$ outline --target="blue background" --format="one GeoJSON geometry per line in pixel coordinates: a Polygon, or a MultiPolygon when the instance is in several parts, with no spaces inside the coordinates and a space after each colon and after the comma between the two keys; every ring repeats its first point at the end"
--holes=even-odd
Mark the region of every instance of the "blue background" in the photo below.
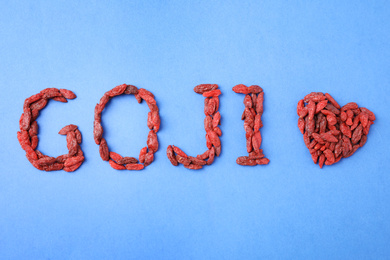
{"type": "MultiPolygon", "coordinates": [[[[136,1],[129,3],[122,1],[99,3],[94,1],[0,1],[1,158],[0,173],[0,259],[336,259],[384,259],[390,257],[390,189],[389,143],[390,5],[388,1],[212,1],[136,1]],[[97,146],[93,140],[93,108],[105,91],[123,83],[132,84],[153,91],[159,106],[162,123],[158,135],[160,147],[151,166],[141,172],[116,171],[100,159],[97,146]],[[371,129],[366,145],[352,156],[333,166],[322,169],[313,164],[297,127],[296,102],[311,91],[330,92],[341,105],[353,101],[375,112],[377,119],[371,129]],[[83,136],[82,148],[87,160],[75,173],[37,171],[28,161],[18,143],[16,136],[24,99],[47,87],[66,88],[74,91],[79,97],[67,104],[51,101],[39,116],[40,136],[39,150],[54,157],[67,152],[65,138],[56,133],[66,124],[78,124],[83,136]],[[198,172],[172,166],[165,155],[166,146],[174,143],[193,156],[206,150],[203,124],[203,97],[193,92],[193,87],[201,83],[216,83],[222,91],[220,111],[222,115],[222,155],[210,166],[198,172]],[[236,157],[246,154],[243,123],[240,119],[243,108],[243,96],[233,93],[230,88],[239,83],[262,85],[265,95],[262,135],[264,152],[271,161],[268,166],[242,167],[235,163],[236,157]]],[[[123,155],[138,156],[139,150],[146,145],[147,132],[146,121],[148,108],[145,103],[139,105],[131,95],[114,98],[103,114],[105,135],[111,149],[123,155]]]]}

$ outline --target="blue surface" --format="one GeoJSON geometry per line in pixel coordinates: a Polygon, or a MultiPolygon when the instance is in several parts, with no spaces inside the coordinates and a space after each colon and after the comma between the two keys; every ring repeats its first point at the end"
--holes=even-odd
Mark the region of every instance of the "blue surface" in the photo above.
{"type": "MultiPolygon", "coordinates": [[[[0,6],[1,147],[0,184],[0,259],[385,259],[390,257],[390,189],[389,143],[390,5],[388,1],[281,1],[226,2],[204,1],[189,3],[181,1],[150,1],[103,3],[95,1],[1,1],[0,6]],[[152,165],[140,172],[116,171],[100,159],[97,146],[93,140],[93,109],[104,92],[124,82],[153,91],[159,106],[162,123],[158,137],[161,145],[152,165]],[[374,111],[377,117],[365,146],[350,157],[333,166],[322,169],[313,164],[297,127],[296,102],[311,91],[330,92],[341,105],[353,101],[374,111]],[[54,156],[66,153],[65,138],[56,133],[67,123],[77,124],[83,135],[82,147],[87,160],[76,173],[37,171],[27,160],[17,141],[16,133],[24,99],[48,87],[69,88],[79,96],[66,104],[52,101],[42,112],[38,120],[40,128],[39,150],[54,156]],[[166,146],[174,143],[190,154],[195,155],[206,150],[203,123],[203,97],[193,92],[193,87],[201,83],[217,83],[222,91],[220,111],[222,115],[222,153],[213,165],[198,172],[171,166],[165,154],[166,146]],[[232,92],[231,88],[238,83],[262,85],[265,92],[265,99],[262,131],[264,152],[271,161],[267,166],[241,167],[235,164],[236,157],[246,154],[243,124],[240,118],[243,108],[243,96],[232,92]]],[[[129,96],[114,98],[102,116],[110,149],[129,156],[137,156],[141,147],[145,146],[147,133],[146,121],[148,108],[129,96]]]]}

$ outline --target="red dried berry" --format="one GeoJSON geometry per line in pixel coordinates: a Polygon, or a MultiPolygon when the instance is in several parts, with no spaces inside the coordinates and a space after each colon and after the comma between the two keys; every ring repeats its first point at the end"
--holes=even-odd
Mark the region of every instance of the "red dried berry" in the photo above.
{"type": "Polygon", "coordinates": [[[40,166],[50,165],[55,163],[56,162],[56,158],[52,157],[44,157],[39,159],[36,161],[36,165],[37,164],[40,166]]]}
{"type": "MultiPolygon", "coordinates": [[[[68,167],[64,167],[63,170],[67,172],[72,172],[76,170],[80,167],[83,162],[84,161],[82,161],[78,163],[68,167]]],[[[57,166],[60,167],[60,166],[61,165],[57,166]]]]}
{"type": "Polygon", "coordinates": [[[260,86],[256,85],[250,85],[248,89],[250,93],[257,94],[263,91],[263,90],[260,86]]]}
{"type": "Polygon", "coordinates": [[[185,165],[184,163],[184,167],[189,169],[196,170],[202,169],[203,166],[193,164],[185,165]]]}
{"type": "Polygon", "coordinates": [[[43,94],[41,93],[36,93],[38,94],[33,95],[25,100],[23,108],[31,107],[32,104],[41,100],[42,100],[43,96],[43,94]]]}
{"type": "Polygon", "coordinates": [[[54,100],[60,102],[67,103],[68,102],[67,99],[61,96],[52,98],[54,100]]]}
{"type": "Polygon", "coordinates": [[[253,166],[257,165],[256,160],[257,159],[252,159],[247,156],[241,156],[237,158],[236,163],[243,166],[253,166]]]}
{"type": "Polygon", "coordinates": [[[140,102],[141,104],[142,100],[141,96],[137,93],[138,94],[134,94],[134,96],[139,104],[140,102]]]}
{"type": "Polygon", "coordinates": [[[39,93],[43,94],[43,98],[48,99],[53,99],[54,97],[58,97],[63,95],[59,92],[59,90],[55,88],[47,88],[43,90],[39,93]]]}
{"type": "Polygon", "coordinates": [[[302,134],[304,133],[305,125],[305,120],[303,118],[299,118],[298,123],[298,127],[302,134]]]}
{"type": "Polygon", "coordinates": [[[159,131],[160,125],[160,117],[158,111],[159,110],[156,110],[152,111],[152,117],[151,121],[153,126],[153,130],[157,133],[159,131]]]}
{"type": "Polygon", "coordinates": [[[259,159],[256,159],[256,164],[261,165],[265,165],[269,164],[270,160],[267,158],[263,158],[259,159]]]}
{"type": "Polygon", "coordinates": [[[68,160],[69,156],[68,154],[65,154],[61,155],[57,157],[56,158],[56,162],[61,163],[63,164],[66,160],[67,158],[68,160]]]}
{"type": "Polygon", "coordinates": [[[327,106],[328,102],[328,100],[322,100],[324,101],[320,101],[316,106],[316,108],[315,113],[317,114],[323,109],[327,106]]]}
{"type": "Polygon", "coordinates": [[[110,159],[116,162],[117,163],[123,158],[122,156],[114,152],[110,152],[109,155],[110,159]]]}
{"type": "Polygon", "coordinates": [[[309,101],[318,102],[324,100],[326,98],[323,93],[319,92],[313,92],[309,94],[304,97],[304,102],[308,103],[309,101]]]}
{"type": "Polygon", "coordinates": [[[95,143],[99,145],[101,141],[103,134],[103,129],[101,123],[95,120],[94,123],[94,131],[93,131],[95,143]]]}
{"type": "Polygon", "coordinates": [[[110,152],[109,151],[107,143],[105,139],[103,138],[102,137],[99,147],[99,152],[101,157],[103,161],[108,161],[110,156],[109,155],[110,152]]]}
{"type": "Polygon", "coordinates": [[[208,91],[203,93],[203,96],[206,97],[219,97],[217,96],[221,95],[221,91],[218,89],[213,89],[215,90],[208,91]]]}
{"type": "Polygon", "coordinates": [[[215,146],[213,147],[217,147],[221,146],[221,143],[219,138],[217,134],[213,131],[209,131],[208,133],[210,138],[211,143],[215,146]]]}
{"type": "Polygon", "coordinates": [[[119,170],[125,170],[126,168],[125,166],[121,165],[120,165],[116,163],[112,160],[110,158],[109,162],[110,166],[114,169],[119,170]]]}
{"type": "Polygon", "coordinates": [[[347,104],[342,107],[341,106],[341,111],[345,111],[355,109],[359,108],[358,107],[358,106],[355,102],[351,102],[347,104]]]}
{"type": "Polygon", "coordinates": [[[147,142],[147,146],[149,150],[153,151],[153,153],[157,151],[158,149],[158,145],[157,134],[152,130],[150,130],[148,135],[147,142]]]}
{"type": "Polygon", "coordinates": [[[338,115],[340,114],[340,110],[336,108],[336,107],[331,104],[328,103],[325,108],[326,109],[332,112],[333,114],[338,115]]]}
{"type": "Polygon", "coordinates": [[[139,90],[138,95],[148,103],[152,104],[156,104],[156,102],[154,98],[154,95],[150,92],[142,88],[140,89],[139,90]]]}
{"type": "Polygon", "coordinates": [[[201,166],[206,165],[206,162],[203,160],[199,159],[195,157],[189,156],[189,158],[192,164],[196,165],[200,165],[201,166]]]}
{"type": "Polygon", "coordinates": [[[37,148],[39,139],[38,139],[37,135],[35,135],[31,137],[31,148],[35,150],[37,148]]]}
{"type": "Polygon", "coordinates": [[[176,154],[186,158],[189,156],[180,149],[180,148],[173,145],[172,146],[173,150],[176,154]]]}
{"type": "Polygon", "coordinates": [[[64,98],[69,99],[75,99],[76,97],[76,96],[72,91],[65,89],[59,89],[60,92],[64,98]]]}
{"type": "Polygon", "coordinates": [[[212,122],[212,126],[213,128],[217,127],[220,123],[221,116],[219,112],[216,112],[213,117],[212,122]]]}
{"type": "Polygon", "coordinates": [[[73,132],[75,132],[77,143],[80,144],[82,143],[82,136],[81,132],[77,129],[73,132]]]}
{"type": "Polygon", "coordinates": [[[194,89],[195,92],[199,94],[203,94],[205,92],[211,91],[218,88],[218,85],[216,84],[199,84],[201,85],[197,85],[194,89]]]}
{"type": "Polygon", "coordinates": [[[261,136],[260,131],[255,131],[253,136],[252,139],[252,143],[254,151],[259,151],[260,149],[261,144],[262,140],[261,136]]]}
{"type": "Polygon", "coordinates": [[[145,147],[141,149],[139,156],[139,161],[140,163],[144,163],[145,162],[145,158],[147,151],[147,147],[145,147]]]}
{"type": "Polygon", "coordinates": [[[41,110],[46,106],[48,101],[46,100],[48,99],[41,99],[31,104],[30,108],[33,112],[35,110],[37,111],[41,110]]]}
{"type": "Polygon", "coordinates": [[[76,157],[71,157],[65,160],[64,165],[65,167],[69,167],[84,161],[84,156],[74,156],[76,157]]]}
{"type": "Polygon", "coordinates": [[[107,93],[108,96],[111,97],[117,96],[123,94],[127,87],[126,83],[121,85],[117,86],[112,89],[109,91],[107,93]]]}
{"type": "Polygon", "coordinates": [[[129,163],[131,164],[126,164],[125,166],[127,170],[140,170],[144,169],[145,166],[142,164],[135,164],[129,163]]]}
{"type": "Polygon", "coordinates": [[[323,133],[320,134],[321,138],[326,141],[329,142],[333,142],[337,143],[338,141],[338,140],[335,136],[330,133],[330,130],[329,132],[323,133]]]}
{"type": "Polygon", "coordinates": [[[251,107],[252,109],[252,99],[250,95],[245,95],[244,101],[243,102],[245,107],[250,109],[251,107]]]}
{"type": "Polygon", "coordinates": [[[134,164],[138,163],[138,160],[134,157],[123,157],[123,158],[117,161],[115,161],[119,164],[134,164]]]}
{"type": "Polygon", "coordinates": [[[132,85],[127,85],[126,90],[125,88],[124,94],[138,94],[138,88],[132,85]]]}
{"type": "Polygon", "coordinates": [[[144,165],[145,167],[149,165],[153,162],[154,158],[154,154],[153,151],[149,151],[145,156],[145,160],[144,165]]]}
{"type": "Polygon", "coordinates": [[[172,164],[172,165],[177,166],[178,166],[178,163],[174,154],[174,153],[173,149],[171,145],[170,144],[167,148],[167,151],[166,151],[168,159],[169,159],[172,164]]]}
{"type": "Polygon", "coordinates": [[[368,109],[363,107],[360,108],[361,112],[366,113],[368,114],[369,118],[369,120],[374,121],[375,121],[376,118],[374,113],[368,109]]]}
{"type": "Polygon", "coordinates": [[[250,92],[248,87],[242,84],[239,84],[235,86],[231,89],[236,93],[249,94],[250,92]]]}
{"type": "Polygon", "coordinates": [[[361,124],[353,131],[353,132],[351,140],[352,144],[357,144],[360,140],[363,134],[363,128],[361,124]]]}
{"type": "MultiPolygon", "coordinates": [[[[59,163],[52,163],[54,164],[43,166],[42,165],[42,170],[47,171],[54,171],[61,170],[65,168],[63,164],[59,163]]],[[[81,166],[81,163],[80,164],[81,166]]]]}
{"type": "Polygon", "coordinates": [[[335,107],[338,109],[340,109],[340,106],[329,93],[325,93],[325,96],[330,103],[335,107]]]}
{"type": "Polygon", "coordinates": [[[68,125],[62,128],[58,133],[58,134],[63,135],[67,135],[67,133],[72,131],[72,132],[76,130],[78,127],[75,125],[71,124],[69,125],[68,125]]]}
{"type": "Polygon", "coordinates": [[[257,98],[256,109],[256,113],[262,115],[263,113],[263,106],[264,96],[264,92],[263,92],[259,93],[259,94],[257,98]]]}
{"type": "Polygon", "coordinates": [[[316,111],[316,105],[314,101],[310,100],[309,101],[307,106],[308,110],[308,118],[309,120],[313,120],[314,119],[314,115],[316,111]]]}
{"type": "Polygon", "coordinates": [[[68,132],[66,138],[67,143],[67,147],[69,151],[69,155],[72,156],[76,154],[78,150],[79,146],[77,142],[77,140],[74,132],[68,132]]]}
{"type": "Polygon", "coordinates": [[[211,149],[207,151],[208,153],[208,160],[206,162],[207,165],[211,165],[214,161],[215,157],[215,149],[213,146],[211,149]]]}
{"type": "Polygon", "coordinates": [[[204,120],[204,127],[206,132],[209,131],[211,131],[213,128],[212,120],[214,120],[210,117],[212,116],[206,116],[204,120]]]}

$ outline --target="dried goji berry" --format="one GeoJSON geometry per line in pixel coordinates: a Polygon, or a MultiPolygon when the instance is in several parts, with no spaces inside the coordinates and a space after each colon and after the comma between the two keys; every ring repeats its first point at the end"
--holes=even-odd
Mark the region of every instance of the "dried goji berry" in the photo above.
{"type": "Polygon", "coordinates": [[[119,164],[134,164],[138,163],[138,160],[134,157],[123,157],[123,158],[117,161],[115,161],[119,164]]]}
{"type": "Polygon", "coordinates": [[[338,109],[340,109],[340,106],[329,93],[325,93],[325,96],[328,101],[334,106],[338,109]]]}
{"type": "Polygon", "coordinates": [[[168,159],[169,159],[172,164],[172,165],[177,166],[178,166],[178,163],[174,154],[174,153],[173,149],[171,145],[170,144],[167,148],[167,151],[166,151],[168,159]]]}
{"type": "Polygon", "coordinates": [[[124,92],[126,94],[138,94],[138,88],[132,85],[127,85],[127,86],[124,92]]]}
{"type": "MultiPolygon", "coordinates": [[[[67,172],[72,172],[79,168],[83,162],[82,160],[81,162],[80,162],[68,167],[63,167],[63,170],[67,172]]],[[[60,167],[60,165],[57,166],[60,167]]]]}
{"type": "Polygon", "coordinates": [[[147,142],[147,146],[149,150],[153,151],[153,153],[157,151],[158,149],[158,145],[157,134],[152,130],[150,130],[148,135],[147,142]]]}
{"type": "Polygon", "coordinates": [[[313,92],[309,94],[304,97],[304,102],[308,103],[310,100],[314,102],[318,102],[325,99],[325,97],[323,93],[319,92],[313,92]]]}
{"type": "Polygon", "coordinates": [[[122,156],[116,153],[111,151],[109,154],[110,159],[116,162],[117,163],[123,158],[122,156]]]}
{"type": "Polygon", "coordinates": [[[109,162],[110,166],[114,169],[119,170],[124,170],[127,168],[123,165],[121,165],[116,163],[112,160],[110,158],[109,162]]]}
{"type": "Polygon", "coordinates": [[[206,97],[219,97],[217,96],[221,95],[221,91],[218,89],[213,89],[215,90],[208,91],[203,93],[203,96],[206,97]]]}
{"type": "Polygon", "coordinates": [[[249,92],[255,94],[257,94],[263,91],[263,90],[260,86],[256,85],[252,85],[248,87],[249,92]]]}
{"type": "Polygon", "coordinates": [[[232,90],[236,93],[249,94],[250,92],[248,87],[242,84],[237,84],[239,85],[234,86],[232,90]]]}
{"type": "Polygon", "coordinates": [[[123,94],[127,87],[126,83],[121,85],[117,86],[112,89],[109,91],[107,93],[108,96],[111,97],[117,96],[123,94]]]}
{"type": "Polygon", "coordinates": [[[75,99],[76,97],[76,96],[72,91],[65,89],[59,89],[60,93],[62,94],[64,98],[69,99],[75,99]]]}
{"type": "Polygon", "coordinates": [[[140,163],[144,163],[145,162],[145,158],[147,151],[147,147],[145,147],[141,149],[139,156],[139,161],[140,163]]]}
{"type": "Polygon", "coordinates": [[[202,93],[207,92],[218,88],[218,85],[214,84],[199,84],[201,85],[197,85],[194,89],[194,93],[195,92],[199,94],[204,94],[202,93]]]}
{"type": "Polygon", "coordinates": [[[192,164],[186,165],[184,163],[184,167],[190,169],[197,170],[202,169],[203,166],[199,165],[192,164]]]}
{"type": "Polygon", "coordinates": [[[71,157],[65,160],[64,165],[65,167],[69,167],[79,163],[83,161],[84,161],[84,156],[74,156],[76,157],[71,157]]]}
{"type": "Polygon", "coordinates": [[[72,131],[72,132],[76,130],[78,127],[75,125],[71,124],[69,125],[68,125],[62,128],[58,133],[58,134],[62,135],[66,135],[67,133],[72,131]]]}
{"type": "Polygon", "coordinates": [[[102,160],[107,161],[108,161],[110,156],[109,155],[110,152],[109,151],[107,143],[105,139],[103,138],[102,137],[99,147],[99,152],[102,159],[102,160]]]}
{"type": "Polygon", "coordinates": [[[189,158],[192,164],[198,165],[202,166],[206,164],[207,163],[203,160],[199,159],[195,157],[189,156],[189,158]]]}
{"type": "Polygon", "coordinates": [[[140,170],[144,169],[144,165],[142,164],[128,163],[130,164],[126,164],[125,166],[127,170],[140,170]]]}

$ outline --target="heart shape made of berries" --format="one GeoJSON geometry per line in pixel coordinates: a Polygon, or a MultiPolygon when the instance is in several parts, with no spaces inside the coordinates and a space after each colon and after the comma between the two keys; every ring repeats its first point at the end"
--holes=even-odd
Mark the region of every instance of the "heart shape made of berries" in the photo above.
{"type": "Polygon", "coordinates": [[[298,127],[303,135],[304,142],[310,152],[313,162],[322,168],[324,164],[329,165],[339,162],[342,158],[346,158],[352,155],[361,147],[366,143],[370,127],[374,123],[375,117],[374,113],[363,107],[359,107],[356,103],[351,102],[341,107],[333,98],[329,93],[312,92],[299,101],[297,106],[298,122],[298,127]]]}

